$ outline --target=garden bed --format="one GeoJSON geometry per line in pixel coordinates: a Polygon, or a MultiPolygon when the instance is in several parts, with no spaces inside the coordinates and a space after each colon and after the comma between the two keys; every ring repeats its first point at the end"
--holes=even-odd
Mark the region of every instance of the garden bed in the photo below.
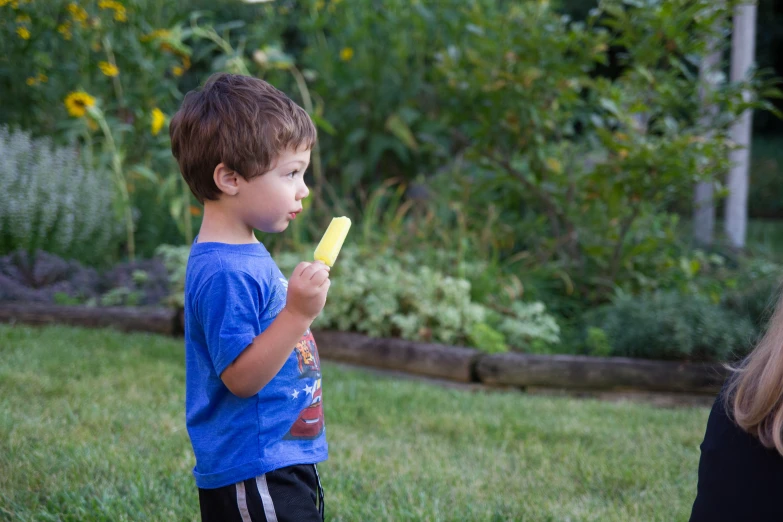
{"type": "MultiPolygon", "coordinates": [[[[555,355],[535,355],[520,353],[486,354],[471,348],[416,342],[400,339],[374,338],[355,333],[328,331],[315,331],[320,354],[326,359],[461,382],[470,382],[496,386],[526,387],[607,391],[633,391],[714,394],[718,392],[728,372],[722,364],[655,361],[629,358],[555,355]]],[[[110,327],[125,331],[144,331],[167,335],[182,335],[181,313],[174,309],[160,308],[60,306],[37,303],[0,303],[0,322],[42,325],[55,323],[89,327],[110,327]]]]}

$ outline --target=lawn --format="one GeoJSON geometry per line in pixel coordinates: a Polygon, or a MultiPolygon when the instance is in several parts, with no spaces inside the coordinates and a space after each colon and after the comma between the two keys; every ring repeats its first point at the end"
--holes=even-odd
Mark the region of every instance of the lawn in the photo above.
{"type": "MultiPolygon", "coordinates": [[[[583,521],[670,521],[687,519],[695,492],[700,443],[708,412],[705,408],[660,409],[647,405],[524,395],[518,392],[478,392],[385,377],[324,362],[324,403],[331,458],[321,466],[328,520],[583,521]]],[[[197,520],[197,495],[190,473],[194,463],[183,418],[184,377],[182,341],[158,336],[61,327],[37,328],[0,325],[0,520],[47,521],[197,520]]]]}

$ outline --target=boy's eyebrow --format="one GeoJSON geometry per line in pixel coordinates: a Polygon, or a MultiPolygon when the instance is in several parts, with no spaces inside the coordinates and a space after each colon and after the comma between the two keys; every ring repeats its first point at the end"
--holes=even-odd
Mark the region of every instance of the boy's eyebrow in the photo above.
{"type": "Polygon", "coordinates": [[[307,162],[300,160],[292,160],[282,165],[283,167],[287,167],[292,165],[296,165],[303,166],[305,170],[309,164],[309,162],[307,162]]]}

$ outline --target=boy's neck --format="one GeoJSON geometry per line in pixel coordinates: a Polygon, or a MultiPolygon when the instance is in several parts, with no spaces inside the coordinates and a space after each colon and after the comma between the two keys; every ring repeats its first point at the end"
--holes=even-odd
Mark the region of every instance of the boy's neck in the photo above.
{"type": "Polygon", "coordinates": [[[236,219],[236,217],[227,212],[216,202],[206,201],[204,207],[204,213],[202,222],[198,236],[198,243],[213,242],[217,242],[231,244],[246,244],[259,242],[254,233],[253,229],[242,222],[236,219]]]}

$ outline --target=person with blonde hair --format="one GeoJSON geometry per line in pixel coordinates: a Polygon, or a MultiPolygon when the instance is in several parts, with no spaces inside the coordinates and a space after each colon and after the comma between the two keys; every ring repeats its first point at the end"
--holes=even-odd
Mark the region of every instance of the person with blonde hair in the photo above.
{"type": "Polygon", "coordinates": [[[754,349],[738,367],[734,368],[714,404],[708,420],[699,462],[697,494],[691,513],[690,522],[755,521],[783,521],[783,502],[779,501],[783,488],[783,296],[769,321],[766,332],[754,349]]]}

